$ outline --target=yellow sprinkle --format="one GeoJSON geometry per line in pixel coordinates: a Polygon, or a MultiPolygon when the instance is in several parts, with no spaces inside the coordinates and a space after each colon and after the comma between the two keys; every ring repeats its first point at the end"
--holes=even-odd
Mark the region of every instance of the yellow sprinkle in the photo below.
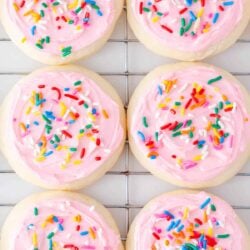
{"type": "Polygon", "coordinates": [[[19,125],[22,131],[26,131],[26,127],[24,123],[20,123],[19,125]]]}
{"type": "Polygon", "coordinates": [[[180,111],[181,116],[184,116],[185,114],[185,108],[183,106],[180,111]]]}
{"type": "Polygon", "coordinates": [[[88,112],[88,117],[93,121],[97,120],[96,119],[96,118],[93,114],[89,113],[88,112]]]}
{"type": "Polygon", "coordinates": [[[179,166],[182,164],[182,159],[181,158],[177,158],[176,161],[179,166]]]}
{"type": "Polygon", "coordinates": [[[160,17],[158,16],[156,16],[152,18],[152,22],[155,23],[159,21],[160,17]]]}
{"type": "Polygon", "coordinates": [[[61,145],[57,146],[56,150],[59,151],[60,151],[64,148],[62,147],[64,146],[61,145]]]}
{"type": "Polygon", "coordinates": [[[105,119],[109,119],[109,115],[105,109],[104,110],[103,108],[102,113],[105,119]]]}
{"type": "Polygon", "coordinates": [[[22,43],[25,43],[27,40],[26,36],[25,38],[24,36],[21,40],[22,43]]]}
{"type": "Polygon", "coordinates": [[[76,8],[78,4],[78,0],[74,0],[72,3],[68,4],[68,9],[70,9],[71,10],[76,8]]]}
{"type": "Polygon", "coordinates": [[[93,229],[91,228],[89,228],[89,233],[92,239],[96,239],[96,235],[93,229]]]}
{"type": "Polygon", "coordinates": [[[75,217],[73,218],[75,222],[79,222],[78,223],[82,221],[82,219],[81,215],[75,215],[77,216],[73,216],[75,217]]]}
{"type": "Polygon", "coordinates": [[[41,114],[41,112],[39,111],[35,111],[33,114],[36,116],[40,116],[41,114]]]}
{"type": "Polygon", "coordinates": [[[34,247],[37,247],[38,243],[37,235],[35,231],[32,235],[32,243],[34,247]]]}
{"type": "Polygon", "coordinates": [[[165,108],[166,106],[167,105],[163,103],[159,103],[158,106],[158,108],[165,108]]]}
{"type": "Polygon", "coordinates": [[[230,104],[226,105],[226,108],[233,108],[235,106],[233,104],[230,104]]]}
{"type": "Polygon", "coordinates": [[[82,162],[80,159],[78,160],[76,160],[72,163],[75,165],[80,165],[82,162]]]}
{"type": "Polygon", "coordinates": [[[62,102],[59,103],[60,111],[60,115],[62,118],[65,114],[67,110],[67,106],[62,102]]]}
{"type": "Polygon", "coordinates": [[[65,160],[67,164],[68,163],[69,163],[71,159],[71,154],[69,153],[68,152],[65,160]]]}
{"type": "Polygon", "coordinates": [[[167,240],[165,240],[165,245],[168,246],[169,246],[169,241],[167,240]]]}
{"type": "Polygon", "coordinates": [[[76,30],[81,30],[82,28],[79,24],[77,27],[76,25],[76,30]]]}
{"type": "Polygon", "coordinates": [[[35,159],[37,162],[41,162],[45,160],[45,157],[44,156],[40,156],[35,159]]]}
{"type": "Polygon", "coordinates": [[[64,164],[63,164],[59,167],[63,170],[64,170],[68,167],[64,164]]]}
{"type": "Polygon", "coordinates": [[[218,87],[214,87],[214,91],[216,92],[220,92],[220,88],[218,87]]]}
{"type": "Polygon", "coordinates": [[[77,139],[81,139],[84,135],[84,133],[79,134],[77,135],[77,139]]]}
{"type": "Polygon", "coordinates": [[[211,237],[213,236],[213,229],[214,228],[210,227],[209,226],[207,234],[211,237]]]}
{"type": "Polygon", "coordinates": [[[26,113],[25,111],[26,115],[29,115],[32,109],[32,107],[30,106],[26,109],[26,113]]]}
{"type": "Polygon", "coordinates": [[[166,104],[167,103],[169,103],[172,99],[168,97],[165,99],[166,104]]]}
{"type": "Polygon", "coordinates": [[[183,218],[184,220],[188,218],[189,210],[187,206],[184,210],[183,218]]]}
{"type": "Polygon", "coordinates": [[[15,3],[13,3],[13,6],[16,12],[17,11],[18,13],[19,9],[19,6],[15,3]]]}
{"type": "Polygon", "coordinates": [[[202,159],[202,155],[197,155],[193,157],[193,160],[196,161],[200,161],[202,159]]]}
{"type": "Polygon", "coordinates": [[[43,228],[45,228],[46,227],[48,223],[45,221],[44,221],[41,226],[43,228]]]}
{"type": "Polygon", "coordinates": [[[202,17],[204,13],[204,8],[202,8],[198,11],[197,16],[198,18],[202,17]]]}
{"type": "Polygon", "coordinates": [[[216,137],[220,138],[220,134],[218,132],[214,127],[213,130],[213,131],[216,136],[216,137]]]}

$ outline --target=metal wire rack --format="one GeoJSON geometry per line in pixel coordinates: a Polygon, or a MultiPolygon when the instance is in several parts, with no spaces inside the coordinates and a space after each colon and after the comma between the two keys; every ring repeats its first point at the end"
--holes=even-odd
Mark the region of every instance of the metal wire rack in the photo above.
{"type": "MultiPolygon", "coordinates": [[[[130,162],[132,156],[129,151],[129,146],[127,141],[125,146],[124,159],[124,169],[121,171],[111,171],[106,174],[108,175],[117,176],[117,175],[125,177],[125,201],[123,205],[111,204],[105,203],[105,206],[110,209],[121,209],[125,210],[125,216],[124,220],[125,226],[125,231],[122,237],[123,240],[126,240],[126,236],[128,232],[131,220],[132,220],[130,211],[133,209],[141,209],[143,204],[142,203],[138,204],[133,203],[133,192],[131,192],[130,179],[134,176],[150,176],[151,174],[146,171],[135,171],[131,169],[130,162]]],[[[109,43],[119,43],[124,44],[124,71],[116,72],[109,72],[101,73],[101,75],[106,76],[121,76],[125,78],[125,92],[123,93],[125,101],[125,110],[127,107],[129,102],[129,98],[131,89],[130,77],[137,76],[141,77],[147,74],[146,70],[143,72],[135,71],[130,70],[129,64],[130,58],[129,48],[129,44],[139,42],[135,39],[129,37],[129,29],[127,19],[125,19],[124,32],[124,38],[120,39],[113,38],[109,39],[109,43]]],[[[248,225],[250,230],[250,197],[248,201],[243,204],[244,205],[233,202],[231,202],[235,210],[244,210],[245,218],[249,218],[248,225]]],[[[23,75],[29,73],[29,72],[2,71],[0,68],[0,76],[23,75]]],[[[232,73],[237,76],[243,76],[250,80],[250,72],[238,72],[237,70],[232,73]]],[[[247,180],[249,180],[250,174],[250,166],[248,169],[243,171],[236,176],[241,177],[247,177],[247,180]]],[[[4,201],[0,195],[0,207],[11,207],[15,205],[15,203],[9,203],[4,201]]],[[[0,176],[6,174],[13,174],[14,172],[8,169],[0,169],[0,176]]],[[[250,39],[246,38],[241,38],[238,42],[247,44],[250,51],[250,39]]],[[[2,42],[10,42],[9,38],[0,38],[0,47],[2,42]]],[[[124,11],[126,15],[126,7],[124,7],[124,11]]],[[[248,191],[250,187],[250,180],[248,187],[248,191]]],[[[1,218],[1,211],[0,213],[0,220],[1,218]]],[[[1,166],[1,160],[0,163],[1,166]]]]}

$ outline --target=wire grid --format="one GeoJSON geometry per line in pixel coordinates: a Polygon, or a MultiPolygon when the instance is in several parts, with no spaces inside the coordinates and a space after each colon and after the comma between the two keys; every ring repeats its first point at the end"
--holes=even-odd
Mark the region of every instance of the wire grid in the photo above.
{"type": "MultiPolygon", "coordinates": [[[[126,218],[125,219],[126,235],[128,234],[131,219],[130,216],[130,209],[141,209],[142,206],[135,205],[130,203],[131,197],[130,189],[129,184],[130,186],[129,180],[131,175],[152,175],[147,171],[143,171],[137,172],[129,169],[129,163],[130,157],[128,141],[126,141],[125,150],[125,157],[124,166],[125,164],[124,170],[119,172],[115,171],[109,171],[108,174],[111,175],[120,175],[125,176],[125,186],[126,184],[125,190],[126,194],[125,195],[125,204],[121,205],[107,204],[104,205],[108,208],[113,209],[119,208],[120,209],[125,209],[125,214],[126,218]]],[[[142,76],[146,75],[146,72],[129,72],[129,43],[133,42],[137,42],[137,39],[133,39],[129,38],[129,27],[128,23],[127,18],[125,18],[124,27],[124,34],[125,34],[123,39],[109,39],[109,42],[116,43],[121,43],[125,44],[124,51],[125,56],[124,61],[124,71],[116,73],[115,72],[103,73],[100,75],[109,76],[125,76],[125,108],[126,110],[129,102],[130,85],[129,82],[129,77],[134,76],[142,76]]],[[[241,209],[245,210],[245,209],[250,211],[250,203],[249,206],[244,206],[236,205],[232,207],[235,209],[241,209]]],[[[7,74],[5,75],[10,75],[15,74],[24,75],[28,73],[21,73],[5,72],[0,74],[2,75],[7,74]]],[[[0,174],[3,173],[15,173],[11,170],[0,170],[0,174]]],[[[237,176],[250,176],[250,173],[238,173],[237,176]]],[[[250,73],[241,73],[233,72],[234,75],[250,75],[250,73]]],[[[240,42],[245,43],[249,43],[249,41],[244,39],[239,39],[240,42]]],[[[16,204],[4,204],[4,206],[14,206],[16,204]]],[[[10,41],[10,39],[6,38],[0,40],[3,41],[10,41]]],[[[124,11],[126,16],[126,6],[124,6],[124,11]]],[[[126,236],[121,239],[124,241],[126,240],[126,236]]],[[[3,206],[0,202],[0,206],[3,206]]]]}

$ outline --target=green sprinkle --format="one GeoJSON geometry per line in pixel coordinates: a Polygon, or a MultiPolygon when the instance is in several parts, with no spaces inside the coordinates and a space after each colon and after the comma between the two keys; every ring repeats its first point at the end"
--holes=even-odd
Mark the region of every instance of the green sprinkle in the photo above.
{"type": "Polygon", "coordinates": [[[180,106],[181,104],[181,102],[175,102],[176,107],[177,106],[180,106]]]}
{"type": "Polygon", "coordinates": [[[77,86],[81,85],[82,81],[78,80],[80,81],[76,81],[74,84],[74,86],[77,86]]]}
{"type": "Polygon", "coordinates": [[[50,37],[48,36],[46,36],[45,40],[47,44],[50,43],[50,37]]]}
{"type": "Polygon", "coordinates": [[[53,144],[56,142],[54,140],[50,140],[50,143],[53,144]]]}
{"type": "Polygon", "coordinates": [[[67,46],[69,47],[66,47],[61,50],[63,58],[64,57],[66,57],[72,53],[72,46],[67,46]]]}
{"type": "Polygon", "coordinates": [[[45,16],[45,14],[43,10],[40,11],[40,16],[43,17],[45,16]]]}
{"type": "Polygon", "coordinates": [[[51,121],[43,114],[42,113],[42,118],[49,124],[51,124],[51,121]]]}
{"type": "Polygon", "coordinates": [[[229,135],[229,133],[225,133],[224,136],[226,139],[229,135]]]}
{"type": "Polygon", "coordinates": [[[80,129],[79,133],[82,134],[84,133],[84,129],[80,129]]]}
{"type": "Polygon", "coordinates": [[[75,22],[73,20],[69,20],[68,23],[69,24],[73,24],[75,22]]]}
{"type": "Polygon", "coordinates": [[[219,102],[219,109],[223,109],[224,105],[223,102],[219,102]]]}
{"type": "Polygon", "coordinates": [[[40,42],[42,46],[45,42],[45,39],[43,37],[40,41],[40,42]]]}
{"type": "Polygon", "coordinates": [[[39,104],[39,98],[40,100],[39,95],[37,92],[35,95],[35,100],[37,107],[39,104]]]}
{"type": "Polygon", "coordinates": [[[45,3],[42,3],[42,5],[45,9],[46,8],[49,6],[45,3]]]}
{"type": "Polygon", "coordinates": [[[34,210],[34,215],[37,216],[38,216],[39,212],[37,207],[35,207],[34,210]]]}
{"type": "Polygon", "coordinates": [[[86,129],[88,129],[92,128],[92,124],[88,124],[87,126],[86,124],[86,129]]]}
{"type": "Polygon", "coordinates": [[[82,7],[80,7],[76,9],[75,12],[77,15],[82,9],[82,7]]]}
{"type": "Polygon", "coordinates": [[[229,238],[230,236],[230,234],[220,234],[215,237],[224,239],[225,238],[229,238]]]}
{"type": "Polygon", "coordinates": [[[71,153],[72,152],[76,152],[77,150],[77,148],[70,148],[71,153]]]}
{"type": "Polygon", "coordinates": [[[180,29],[180,36],[184,36],[183,35],[185,32],[184,28],[182,26],[180,29]]]}
{"type": "Polygon", "coordinates": [[[55,2],[51,5],[56,6],[60,5],[60,3],[59,2],[55,2]]]}
{"type": "Polygon", "coordinates": [[[183,123],[179,123],[173,130],[174,132],[180,129],[183,125],[183,123]]]}
{"type": "Polygon", "coordinates": [[[222,76],[219,76],[215,78],[209,80],[208,83],[210,85],[213,83],[218,81],[222,79],[222,76]]]}
{"type": "Polygon", "coordinates": [[[158,17],[159,16],[163,16],[163,13],[161,12],[157,12],[158,17]]]}
{"type": "Polygon", "coordinates": [[[150,9],[145,7],[143,8],[144,12],[150,12],[150,9]]]}
{"type": "Polygon", "coordinates": [[[192,120],[188,120],[186,124],[186,126],[191,126],[192,122],[192,120]]]}
{"type": "Polygon", "coordinates": [[[221,128],[219,124],[212,124],[212,127],[216,129],[220,129],[221,128]]]}
{"type": "Polygon", "coordinates": [[[40,43],[36,43],[36,47],[40,48],[38,49],[43,49],[43,47],[40,43]]]}
{"type": "Polygon", "coordinates": [[[183,28],[186,24],[186,22],[185,18],[181,18],[181,24],[183,28]]]}
{"type": "Polygon", "coordinates": [[[58,135],[54,134],[56,135],[54,135],[56,142],[60,142],[60,137],[59,139],[58,135]]]}
{"type": "Polygon", "coordinates": [[[216,211],[216,208],[214,204],[211,204],[211,209],[212,211],[216,211]]]}
{"type": "Polygon", "coordinates": [[[181,131],[179,131],[177,132],[171,135],[174,137],[176,137],[181,135],[181,131]]]}
{"type": "Polygon", "coordinates": [[[83,103],[85,104],[83,106],[87,109],[89,107],[87,103],[83,103]]]}
{"type": "Polygon", "coordinates": [[[219,112],[219,110],[216,106],[214,110],[215,114],[218,114],[219,112]]]}
{"type": "Polygon", "coordinates": [[[54,232],[51,232],[47,237],[47,239],[50,239],[54,237],[54,232]]]}
{"type": "Polygon", "coordinates": [[[145,128],[146,127],[147,128],[148,127],[147,118],[144,116],[142,121],[145,128]]]}
{"type": "Polygon", "coordinates": [[[159,133],[157,132],[155,132],[155,140],[158,141],[159,135],[159,133]]]}
{"type": "Polygon", "coordinates": [[[189,133],[189,138],[193,138],[194,135],[192,131],[189,133]]]}
{"type": "Polygon", "coordinates": [[[193,23],[191,20],[185,28],[184,31],[187,32],[189,31],[193,23]]]}

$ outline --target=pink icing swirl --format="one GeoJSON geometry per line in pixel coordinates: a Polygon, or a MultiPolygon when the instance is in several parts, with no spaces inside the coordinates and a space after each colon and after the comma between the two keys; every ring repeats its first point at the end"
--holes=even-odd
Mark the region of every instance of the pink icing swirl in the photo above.
{"type": "Polygon", "coordinates": [[[199,183],[213,178],[227,170],[231,163],[235,161],[243,152],[247,152],[250,132],[249,121],[249,116],[246,104],[245,98],[240,87],[232,80],[224,76],[215,68],[203,66],[190,66],[187,67],[163,73],[149,83],[148,87],[138,102],[131,119],[131,135],[138,148],[147,158],[153,168],[162,172],[170,174],[177,179],[190,183],[199,183]]]}
{"type": "Polygon", "coordinates": [[[120,245],[120,237],[105,221],[103,217],[95,211],[95,206],[92,207],[79,201],[68,199],[59,198],[39,202],[33,206],[28,207],[25,217],[20,219],[20,223],[16,224],[16,231],[13,235],[13,241],[11,250],[44,249],[57,250],[55,249],[76,250],[118,250],[120,245]]]}
{"type": "Polygon", "coordinates": [[[12,22],[18,29],[20,33],[20,41],[28,43],[35,48],[43,52],[64,57],[68,56],[73,52],[83,49],[97,41],[106,33],[110,26],[114,21],[115,16],[114,9],[114,0],[95,0],[97,1],[89,0],[84,1],[76,0],[44,0],[46,1],[38,0],[12,0],[10,1],[5,1],[7,6],[7,10],[12,22]]]}
{"type": "Polygon", "coordinates": [[[10,132],[10,139],[13,143],[14,147],[14,153],[17,154],[29,169],[47,183],[58,184],[68,183],[81,178],[87,177],[103,165],[113,152],[119,147],[123,140],[124,132],[121,123],[120,109],[117,103],[110,98],[95,82],[82,73],[70,71],[49,71],[38,73],[31,77],[24,79],[20,84],[16,85],[13,91],[13,96],[9,118],[11,123],[10,132]]]}
{"type": "Polygon", "coordinates": [[[228,36],[233,31],[240,21],[243,16],[244,0],[230,1],[225,0],[221,1],[199,0],[200,1],[184,0],[150,0],[152,1],[131,0],[131,5],[134,14],[138,22],[142,25],[142,29],[151,34],[154,39],[158,40],[163,44],[171,48],[175,48],[181,51],[186,51],[190,52],[208,49],[212,46],[228,36]]]}
{"type": "Polygon", "coordinates": [[[189,249],[210,249],[245,250],[247,245],[246,233],[239,223],[237,216],[231,207],[219,198],[210,195],[204,192],[194,194],[188,194],[190,193],[171,195],[163,195],[155,199],[145,207],[135,220],[135,229],[133,237],[134,241],[133,249],[137,250],[146,249],[156,250],[161,249],[171,250],[176,249],[184,250],[189,249]]]}

